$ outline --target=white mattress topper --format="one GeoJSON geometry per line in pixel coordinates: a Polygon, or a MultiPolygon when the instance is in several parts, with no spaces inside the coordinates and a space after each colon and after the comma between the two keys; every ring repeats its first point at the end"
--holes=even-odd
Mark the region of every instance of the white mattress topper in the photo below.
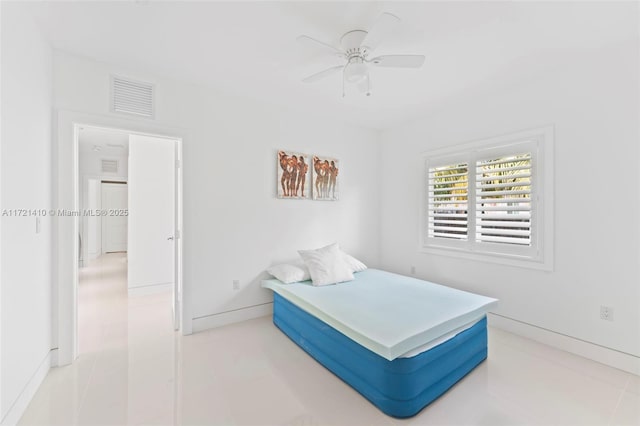
{"type": "Polygon", "coordinates": [[[355,274],[353,281],[333,285],[317,287],[312,285],[310,281],[289,284],[285,284],[276,279],[262,280],[262,287],[269,288],[307,312],[323,321],[353,340],[388,360],[392,360],[436,340],[481,318],[492,308],[497,305],[498,300],[421,280],[375,269],[369,269],[355,274]]]}

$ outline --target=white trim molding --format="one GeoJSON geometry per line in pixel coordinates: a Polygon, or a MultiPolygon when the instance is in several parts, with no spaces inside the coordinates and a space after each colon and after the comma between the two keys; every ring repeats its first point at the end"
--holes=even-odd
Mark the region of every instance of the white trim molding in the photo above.
{"type": "Polygon", "coordinates": [[[260,304],[244,308],[237,309],[219,313],[205,316],[193,319],[193,332],[199,332],[208,329],[215,328],[234,323],[271,315],[273,311],[273,302],[268,302],[266,303],[260,304]]]}
{"type": "Polygon", "coordinates": [[[640,357],[625,353],[593,343],[566,335],[500,315],[490,313],[488,316],[488,324],[493,327],[513,333],[521,336],[565,351],[636,375],[640,375],[640,357]]]}
{"type": "Polygon", "coordinates": [[[37,391],[47,375],[52,365],[52,351],[49,351],[25,386],[22,390],[13,404],[7,411],[6,415],[0,420],[0,425],[5,426],[17,425],[37,391]]]}
{"type": "Polygon", "coordinates": [[[166,292],[171,292],[173,287],[173,283],[163,283],[165,284],[144,285],[146,286],[130,287],[128,289],[128,296],[131,297],[144,296],[148,295],[161,293],[166,292]]]}

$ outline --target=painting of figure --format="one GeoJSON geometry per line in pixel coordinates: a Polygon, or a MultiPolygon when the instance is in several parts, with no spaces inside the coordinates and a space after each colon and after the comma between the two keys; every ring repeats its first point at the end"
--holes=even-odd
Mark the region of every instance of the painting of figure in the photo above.
{"type": "Polygon", "coordinates": [[[338,200],[339,194],[339,184],[338,180],[339,172],[339,159],[328,157],[314,156],[312,160],[313,162],[312,176],[313,184],[313,200],[329,200],[333,201],[338,200]]]}
{"type": "Polygon", "coordinates": [[[277,165],[278,169],[277,176],[277,198],[303,199],[310,199],[309,183],[309,156],[305,154],[280,150],[278,152],[277,165]]]}

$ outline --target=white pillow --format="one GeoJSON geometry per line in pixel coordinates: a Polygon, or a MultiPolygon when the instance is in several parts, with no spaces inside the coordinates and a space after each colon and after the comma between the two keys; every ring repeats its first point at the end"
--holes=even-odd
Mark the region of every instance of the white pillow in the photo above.
{"type": "Polygon", "coordinates": [[[267,269],[267,272],[285,284],[309,280],[310,276],[309,270],[303,262],[299,264],[281,264],[272,266],[267,269]]]}
{"type": "Polygon", "coordinates": [[[343,251],[342,250],[343,260],[353,272],[360,272],[367,269],[367,267],[364,263],[343,251]]]}
{"type": "Polygon", "coordinates": [[[309,270],[313,285],[318,286],[331,284],[335,284],[341,282],[350,281],[354,279],[353,273],[351,269],[346,263],[337,243],[314,250],[298,250],[299,253],[309,270]]]}

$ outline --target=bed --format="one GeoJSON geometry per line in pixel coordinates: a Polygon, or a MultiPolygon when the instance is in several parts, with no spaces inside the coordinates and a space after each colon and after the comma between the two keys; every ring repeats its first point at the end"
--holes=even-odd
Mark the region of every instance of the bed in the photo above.
{"type": "Polygon", "coordinates": [[[284,284],[276,279],[262,280],[262,286],[274,291],[273,323],[285,334],[306,352],[356,390],[386,414],[399,418],[412,417],[445,392],[487,358],[486,312],[497,304],[497,300],[420,280],[374,269],[357,272],[353,281],[315,288],[310,281],[290,284],[284,284]]]}

